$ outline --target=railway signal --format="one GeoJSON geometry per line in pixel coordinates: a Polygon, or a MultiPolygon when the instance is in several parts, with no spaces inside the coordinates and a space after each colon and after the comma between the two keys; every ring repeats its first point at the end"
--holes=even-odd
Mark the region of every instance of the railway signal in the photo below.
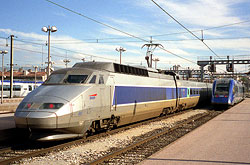
{"type": "Polygon", "coordinates": [[[234,67],[233,63],[230,63],[226,65],[226,68],[227,72],[233,72],[234,71],[234,67]]]}
{"type": "Polygon", "coordinates": [[[210,66],[208,66],[208,70],[211,72],[216,72],[216,68],[215,64],[210,64],[210,66]]]}

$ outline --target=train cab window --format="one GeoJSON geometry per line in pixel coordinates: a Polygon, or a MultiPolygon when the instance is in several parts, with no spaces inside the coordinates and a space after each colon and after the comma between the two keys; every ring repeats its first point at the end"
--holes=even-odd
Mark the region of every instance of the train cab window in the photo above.
{"type": "Polygon", "coordinates": [[[89,82],[91,84],[95,84],[96,82],[96,75],[94,75],[89,82]]]}
{"type": "Polygon", "coordinates": [[[68,75],[68,76],[65,82],[68,83],[84,83],[86,80],[88,76],[89,75],[68,75]]]}
{"type": "Polygon", "coordinates": [[[32,91],[32,87],[33,86],[29,85],[29,91],[32,91]]]}
{"type": "Polygon", "coordinates": [[[217,83],[215,89],[215,94],[228,94],[229,92],[229,85],[231,84],[227,83],[217,83]]]}
{"type": "Polygon", "coordinates": [[[61,82],[63,79],[65,75],[66,74],[51,74],[45,83],[46,84],[52,84],[57,83],[61,83],[61,82]]]}
{"type": "Polygon", "coordinates": [[[104,84],[104,80],[103,75],[99,75],[99,84],[104,84]]]}

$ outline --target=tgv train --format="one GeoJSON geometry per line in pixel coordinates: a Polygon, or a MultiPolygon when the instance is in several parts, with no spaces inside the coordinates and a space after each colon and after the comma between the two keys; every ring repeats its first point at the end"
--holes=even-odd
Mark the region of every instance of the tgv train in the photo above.
{"type": "Polygon", "coordinates": [[[212,85],[204,83],[178,80],[176,75],[172,73],[160,73],[156,70],[139,67],[130,66],[107,62],[85,62],[81,63],[76,63],[73,67],[54,71],[44,83],[25,97],[18,107],[14,116],[16,127],[20,129],[28,129],[31,133],[31,137],[40,141],[82,137],[89,133],[105,128],[107,129],[138,121],[170,113],[176,111],[194,107],[201,102],[210,102],[212,85]]]}
{"type": "MultiPolygon", "coordinates": [[[[37,81],[36,83],[33,81],[13,81],[13,97],[23,97],[25,96],[34,89],[42,84],[42,82],[41,81],[37,81]]],[[[3,97],[9,97],[10,95],[10,82],[9,80],[5,80],[4,82],[3,80],[3,97]]],[[[0,87],[1,88],[2,82],[1,81],[0,87]]],[[[1,97],[1,90],[0,88],[0,95],[1,97]]]]}
{"type": "Polygon", "coordinates": [[[212,95],[212,101],[211,99],[212,104],[217,105],[233,105],[237,103],[238,103],[244,99],[244,89],[243,85],[239,82],[233,79],[218,79],[213,82],[212,95]]]}

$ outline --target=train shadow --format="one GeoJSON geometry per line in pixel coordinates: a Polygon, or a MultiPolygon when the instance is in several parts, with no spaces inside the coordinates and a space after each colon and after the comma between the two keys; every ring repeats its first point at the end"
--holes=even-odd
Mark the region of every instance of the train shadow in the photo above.
{"type": "Polygon", "coordinates": [[[213,105],[213,109],[216,111],[224,111],[228,110],[231,106],[225,105],[213,105]]]}

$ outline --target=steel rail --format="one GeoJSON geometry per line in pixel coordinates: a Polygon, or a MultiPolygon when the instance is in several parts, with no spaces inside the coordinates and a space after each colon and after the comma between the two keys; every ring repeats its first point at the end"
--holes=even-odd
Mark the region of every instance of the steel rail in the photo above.
{"type": "MultiPolygon", "coordinates": [[[[9,164],[12,162],[20,160],[26,158],[34,157],[40,155],[45,154],[50,152],[68,147],[73,145],[77,145],[94,139],[99,137],[102,136],[113,134],[124,130],[136,127],[141,125],[146,124],[157,121],[175,116],[192,111],[193,110],[189,109],[187,110],[186,110],[160,117],[157,117],[149,119],[139,122],[133,123],[132,125],[130,124],[123,127],[120,127],[113,130],[101,133],[94,135],[81,139],[79,139],[61,144],[54,146],[38,150],[39,151],[33,151],[29,153],[19,154],[17,155],[19,156],[14,156],[10,158],[6,159],[0,160],[0,164],[9,164]]],[[[10,151],[10,155],[13,150],[12,151],[11,147],[7,147],[0,150],[0,154],[2,154],[6,152],[7,155],[10,151]]]]}
{"type": "Polygon", "coordinates": [[[197,117],[191,117],[191,118],[186,120],[186,121],[180,123],[173,127],[169,129],[158,133],[142,140],[138,142],[136,142],[126,147],[113,152],[113,153],[108,154],[100,158],[89,163],[87,164],[94,165],[99,164],[112,158],[116,156],[126,152],[127,151],[139,146],[150,141],[159,137],[162,135],[166,134],[179,128],[186,124],[187,124],[195,120],[197,120],[206,116],[210,114],[208,113],[204,113],[204,114],[196,116],[197,117]]]}

